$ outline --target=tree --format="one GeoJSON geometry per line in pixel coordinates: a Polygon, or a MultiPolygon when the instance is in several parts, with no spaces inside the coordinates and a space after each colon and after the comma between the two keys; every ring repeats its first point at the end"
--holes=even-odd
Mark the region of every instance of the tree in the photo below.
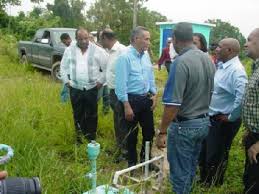
{"type": "MultiPolygon", "coordinates": [[[[21,0],[1,0],[0,3],[0,10],[4,10],[6,6],[6,5],[10,4],[8,5],[20,5],[21,4],[21,0]]],[[[31,2],[36,3],[42,2],[44,0],[31,0],[31,2]]]]}
{"type": "Polygon", "coordinates": [[[240,57],[243,58],[244,56],[243,46],[246,40],[245,39],[245,38],[240,31],[239,28],[236,27],[227,22],[225,22],[219,19],[215,19],[217,20],[208,20],[208,22],[216,25],[216,27],[212,28],[210,39],[210,43],[217,43],[221,40],[225,38],[234,38],[238,40],[240,44],[241,48],[240,57]]]}
{"type": "Polygon", "coordinates": [[[54,16],[59,16],[61,19],[62,26],[67,27],[77,27],[83,25],[85,20],[84,15],[83,17],[82,11],[85,6],[85,5],[84,1],[80,0],[55,0],[54,3],[55,4],[47,4],[47,9],[52,12],[54,16]]]}
{"type": "Polygon", "coordinates": [[[210,39],[210,42],[213,43],[217,43],[224,38],[230,37],[232,38],[236,38],[240,43],[240,45],[243,45],[245,42],[245,38],[237,27],[234,26],[227,22],[222,21],[219,19],[215,19],[217,20],[208,20],[208,22],[216,25],[216,27],[212,28],[210,39]]]}
{"type": "MultiPolygon", "coordinates": [[[[120,41],[125,44],[129,44],[129,38],[131,29],[132,31],[133,7],[133,0],[126,1],[124,0],[97,0],[90,8],[87,13],[87,17],[92,24],[95,29],[101,29],[108,25],[116,32],[120,41]]],[[[149,28],[152,38],[152,49],[159,48],[158,43],[159,45],[159,31],[155,23],[159,21],[166,21],[166,17],[158,13],[153,11],[149,11],[147,8],[143,7],[145,1],[143,0],[138,2],[137,24],[149,28]]]]}

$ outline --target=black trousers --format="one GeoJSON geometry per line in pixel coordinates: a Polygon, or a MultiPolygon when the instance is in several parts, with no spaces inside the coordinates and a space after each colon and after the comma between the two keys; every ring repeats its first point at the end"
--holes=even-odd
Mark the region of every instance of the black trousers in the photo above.
{"type": "MultiPolygon", "coordinates": [[[[128,166],[132,166],[136,164],[138,160],[137,155],[137,147],[136,149],[137,144],[138,128],[138,124],[141,126],[142,130],[142,145],[140,155],[140,160],[144,162],[145,156],[145,142],[149,140],[151,144],[150,148],[152,147],[152,143],[154,135],[154,128],[153,111],[151,111],[152,101],[149,97],[146,96],[132,95],[129,94],[128,96],[130,104],[135,116],[133,121],[127,121],[124,116],[125,126],[127,128],[128,134],[127,142],[128,154],[128,166]]],[[[151,158],[151,148],[149,154],[151,158]]]]}
{"type": "Polygon", "coordinates": [[[98,117],[97,111],[98,109],[97,98],[97,94],[98,92],[97,87],[93,88],[89,90],[84,90],[84,91],[70,87],[70,96],[73,112],[74,122],[78,137],[82,134],[89,140],[95,140],[96,138],[97,123],[98,117]]]}
{"type": "Polygon", "coordinates": [[[229,154],[231,147],[232,142],[238,131],[240,127],[241,123],[241,118],[233,122],[223,122],[217,121],[211,117],[210,119],[211,123],[210,129],[207,137],[203,142],[201,151],[199,164],[200,168],[201,181],[205,183],[209,186],[210,185],[223,185],[224,176],[227,166],[229,154]]]}
{"type": "MultiPolygon", "coordinates": [[[[247,152],[250,147],[254,144],[259,141],[259,134],[257,133],[249,132],[247,136],[245,137],[244,142],[245,146],[246,156],[245,168],[243,177],[244,187],[245,185],[244,192],[246,194],[258,194],[259,192],[259,163],[255,164],[256,163],[251,164],[249,160],[247,152]]],[[[259,161],[259,153],[257,156],[257,161],[259,161]]]]}
{"type": "Polygon", "coordinates": [[[127,150],[127,129],[126,129],[124,124],[123,123],[125,119],[124,111],[123,109],[123,105],[118,99],[113,88],[110,91],[110,105],[113,111],[114,126],[116,141],[118,148],[122,150],[121,151],[125,153],[127,150]]]}
{"type": "Polygon", "coordinates": [[[168,74],[169,74],[170,70],[170,66],[172,62],[170,61],[166,61],[165,64],[166,69],[168,74]]]}

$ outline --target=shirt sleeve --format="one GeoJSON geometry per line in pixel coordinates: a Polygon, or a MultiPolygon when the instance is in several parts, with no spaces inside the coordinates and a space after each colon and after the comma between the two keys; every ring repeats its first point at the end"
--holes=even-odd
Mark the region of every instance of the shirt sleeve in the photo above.
{"type": "Polygon", "coordinates": [[[164,64],[163,63],[165,59],[165,49],[163,49],[162,52],[161,56],[158,62],[158,65],[164,64]]]}
{"type": "Polygon", "coordinates": [[[168,105],[180,106],[182,104],[184,93],[185,87],[186,89],[186,84],[188,77],[188,72],[185,65],[183,63],[179,63],[179,60],[177,59],[171,64],[172,66],[172,68],[170,68],[169,76],[166,84],[162,100],[163,102],[163,104],[168,105]]]}
{"type": "Polygon", "coordinates": [[[98,62],[99,66],[99,69],[103,70],[100,72],[99,70],[99,75],[97,79],[97,82],[104,84],[106,81],[106,71],[108,59],[108,55],[105,51],[104,49],[100,48],[98,48],[98,52],[97,52],[98,54],[96,55],[98,62]]]}
{"type": "Polygon", "coordinates": [[[69,63],[70,59],[70,51],[69,47],[67,48],[66,48],[62,58],[61,63],[60,70],[61,78],[64,84],[65,84],[69,81],[68,76],[70,73],[70,67],[69,69],[70,65],[69,63]]]}
{"type": "Polygon", "coordinates": [[[235,99],[232,111],[228,117],[229,122],[230,121],[234,121],[239,118],[240,118],[241,112],[241,105],[244,93],[245,93],[245,88],[247,81],[247,76],[244,70],[242,71],[238,71],[234,72],[233,77],[233,84],[235,99]]]}
{"type": "Polygon", "coordinates": [[[123,102],[128,101],[127,86],[128,79],[129,69],[127,58],[125,55],[120,55],[122,56],[119,56],[115,63],[115,92],[119,100],[123,102]]]}
{"type": "MultiPolygon", "coordinates": [[[[157,92],[155,81],[154,71],[151,63],[150,70],[150,71],[148,75],[149,77],[150,90],[149,90],[152,94],[156,94],[157,92]]],[[[151,61],[150,58],[149,54],[148,56],[148,60],[151,61]]]]}

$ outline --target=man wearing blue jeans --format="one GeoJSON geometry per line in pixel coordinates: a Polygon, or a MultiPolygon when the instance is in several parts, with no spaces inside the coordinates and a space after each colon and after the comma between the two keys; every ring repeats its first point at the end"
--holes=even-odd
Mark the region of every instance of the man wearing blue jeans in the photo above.
{"type": "Polygon", "coordinates": [[[167,139],[167,147],[168,159],[170,167],[170,180],[173,186],[173,191],[178,194],[183,194],[190,193],[193,180],[196,170],[196,168],[201,147],[201,143],[208,133],[209,121],[208,115],[207,115],[213,88],[215,68],[207,54],[204,53],[196,48],[193,44],[192,39],[193,33],[191,24],[182,22],[176,25],[174,29],[173,44],[176,51],[179,55],[171,65],[168,79],[165,88],[163,97],[164,111],[160,128],[160,132],[157,138],[157,144],[158,148],[162,148],[166,147],[166,137],[167,139]]]}

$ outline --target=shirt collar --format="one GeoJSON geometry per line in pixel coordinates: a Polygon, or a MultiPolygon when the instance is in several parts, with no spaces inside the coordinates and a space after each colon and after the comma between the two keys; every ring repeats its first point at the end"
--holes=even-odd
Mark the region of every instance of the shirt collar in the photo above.
{"type": "Polygon", "coordinates": [[[226,62],[222,64],[221,64],[223,69],[225,69],[229,67],[229,66],[233,64],[238,60],[239,60],[238,56],[237,56],[235,57],[234,57],[226,62]]]}
{"type": "Polygon", "coordinates": [[[118,50],[120,44],[119,41],[116,41],[115,43],[109,51],[111,52],[114,51],[118,50]]]}
{"type": "Polygon", "coordinates": [[[146,53],[144,51],[140,53],[141,52],[138,52],[136,48],[133,46],[130,47],[130,48],[133,54],[137,56],[137,57],[141,57],[146,53]]]}
{"type": "Polygon", "coordinates": [[[179,53],[179,55],[182,55],[188,51],[192,49],[198,49],[193,45],[189,45],[191,46],[188,46],[182,49],[179,53]]]}

